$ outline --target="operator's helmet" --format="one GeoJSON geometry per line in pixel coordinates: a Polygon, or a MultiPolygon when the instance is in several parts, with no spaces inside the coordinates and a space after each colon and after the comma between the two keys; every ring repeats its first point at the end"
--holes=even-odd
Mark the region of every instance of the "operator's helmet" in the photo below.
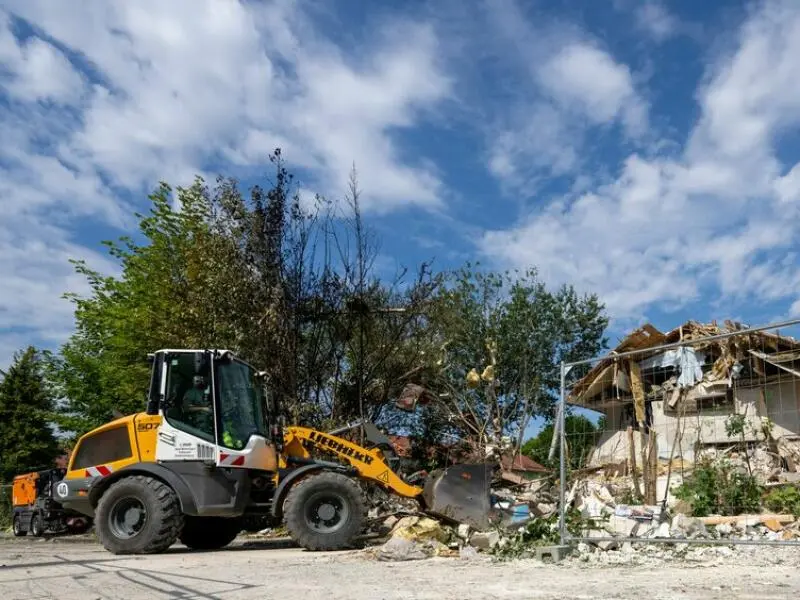
{"type": "Polygon", "coordinates": [[[200,375],[195,375],[193,378],[193,383],[194,387],[201,389],[204,389],[206,386],[204,377],[200,375]]]}

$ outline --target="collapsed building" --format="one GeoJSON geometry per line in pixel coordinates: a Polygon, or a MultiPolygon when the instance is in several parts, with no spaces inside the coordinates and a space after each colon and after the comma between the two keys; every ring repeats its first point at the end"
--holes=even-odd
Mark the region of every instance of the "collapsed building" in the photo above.
{"type": "Polygon", "coordinates": [[[800,341],[767,331],[750,331],[740,324],[727,321],[721,326],[690,321],[664,334],[651,325],[644,325],[630,334],[607,356],[594,365],[570,390],[567,403],[603,414],[602,427],[587,461],[587,468],[616,464],[627,466],[654,467],[660,461],[695,461],[699,455],[739,444],[765,443],[771,453],[778,456],[781,471],[800,471],[800,364],[800,341]],[[733,426],[732,415],[737,417],[738,426],[733,426]],[[729,332],[736,335],[718,337],[729,332]]]}

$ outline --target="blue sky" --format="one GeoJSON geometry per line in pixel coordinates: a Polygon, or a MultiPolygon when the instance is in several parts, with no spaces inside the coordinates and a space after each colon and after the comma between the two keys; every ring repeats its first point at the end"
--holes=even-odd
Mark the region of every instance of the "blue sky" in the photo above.
{"type": "Polygon", "coordinates": [[[115,271],[99,242],[132,231],[134,211],[146,208],[146,195],[160,179],[181,186],[196,175],[237,174],[246,186],[267,170],[267,153],[280,146],[306,192],[342,198],[351,164],[358,168],[367,220],[382,237],[382,265],[413,264],[432,257],[444,268],[472,259],[500,269],[536,266],[549,284],[570,283],[601,296],[613,318],[611,338],[646,320],[666,330],[689,318],[704,320],[734,318],[756,325],[800,314],[800,272],[797,267],[800,190],[800,2],[707,2],[630,0],[545,2],[417,0],[402,3],[332,2],[231,2],[196,0],[64,3],[0,0],[0,282],[0,369],[23,344],[56,347],[72,330],[71,306],[60,298],[64,292],[87,290],[67,260],[80,257],[105,272],[115,271]]]}

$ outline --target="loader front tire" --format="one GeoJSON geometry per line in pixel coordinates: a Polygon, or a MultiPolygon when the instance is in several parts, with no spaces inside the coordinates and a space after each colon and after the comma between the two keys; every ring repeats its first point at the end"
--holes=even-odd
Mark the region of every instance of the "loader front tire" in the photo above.
{"type": "Polygon", "coordinates": [[[95,525],[98,538],[106,549],[114,554],[151,554],[163,552],[176,541],[183,526],[183,519],[178,498],[174,490],[159,480],[146,476],[136,475],[123,478],[112,484],[101,496],[96,509],[95,525]]]}
{"type": "Polygon", "coordinates": [[[180,542],[189,548],[195,550],[213,550],[225,547],[233,541],[243,529],[243,521],[239,518],[207,517],[190,517],[186,516],[184,526],[179,538],[180,542]]]}
{"type": "Polygon", "coordinates": [[[360,486],[351,478],[342,474],[333,472],[321,472],[302,479],[291,488],[287,496],[284,511],[287,529],[292,539],[306,549],[315,551],[324,550],[337,550],[351,547],[364,526],[367,512],[365,500],[360,486]]]}

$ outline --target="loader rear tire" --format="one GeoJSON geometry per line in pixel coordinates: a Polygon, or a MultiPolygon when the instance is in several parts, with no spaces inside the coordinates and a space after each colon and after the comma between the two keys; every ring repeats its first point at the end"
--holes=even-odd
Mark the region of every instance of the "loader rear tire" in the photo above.
{"type": "Polygon", "coordinates": [[[174,490],[161,481],[147,476],[136,475],[123,478],[113,484],[102,494],[96,509],[95,525],[98,538],[106,549],[114,554],[151,554],[163,552],[176,541],[183,526],[183,519],[178,498],[174,490]]]}
{"type": "Polygon", "coordinates": [[[238,518],[208,517],[192,517],[186,516],[184,526],[179,538],[180,542],[189,548],[195,550],[212,550],[222,548],[231,543],[243,529],[242,519],[238,518]]]}
{"type": "Polygon", "coordinates": [[[351,547],[355,539],[361,532],[365,523],[367,511],[366,504],[361,487],[351,478],[342,474],[333,472],[321,472],[302,479],[292,487],[288,494],[284,508],[287,529],[292,539],[306,549],[315,551],[324,550],[337,550],[351,547]]]}

